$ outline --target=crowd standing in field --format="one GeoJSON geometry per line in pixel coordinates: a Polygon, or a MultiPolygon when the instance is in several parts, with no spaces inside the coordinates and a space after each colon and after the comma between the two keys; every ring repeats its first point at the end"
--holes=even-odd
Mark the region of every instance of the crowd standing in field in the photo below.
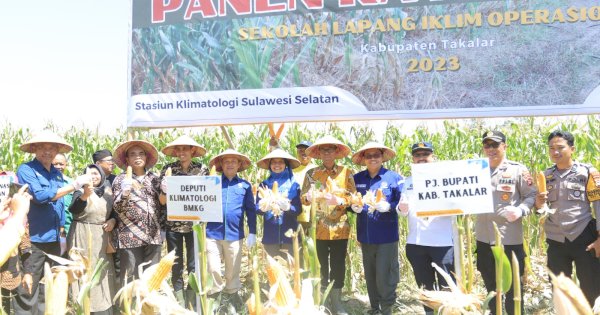
{"type": "MultiPolygon", "coordinates": [[[[413,195],[412,180],[382,166],[395,155],[395,151],[377,142],[368,143],[352,154],[352,162],[367,169],[355,174],[349,168],[335,163],[351,153],[350,147],[331,136],[296,144],[298,159],[278,147],[257,162],[257,166],[268,171],[268,177],[258,185],[258,192],[239,174],[251,166],[251,158],[233,149],[226,149],[211,159],[207,167],[192,159],[206,155],[206,149],[191,137],[183,136],[166,145],[161,152],[178,160],[164,166],[159,176],[150,170],[159,161],[159,151],[149,142],[142,140],[125,141],[116,147],[114,157],[108,149],[101,149],[94,153],[90,164],[75,179],[68,179],[62,172],[68,161],[66,154],[74,148],[55,133],[44,131],[21,145],[20,150],[35,155],[32,160],[19,166],[13,181],[28,185],[31,200],[27,217],[28,227],[18,253],[2,266],[3,309],[18,314],[43,314],[45,309],[44,285],[41,281],[44,263],[57,264],[46,255],[61,256],[61,237],[66,237],[66,251],[80,249],[94,265],[100,259],[112,262],[101,272],[99,283],[90,290],[91,310],[94,314],[111,314],[120,312],[113,306],[113,297],[118,288],[140,276],[137,270],[160,262],[163,241],[176,255],[171,281],[177,301],[183,306],[195,308],[196,295],[189,284],[184,288],[184,262],[189,275],[195,271],[195,250],[191,222],[167,221],[167,176],[207,176],[211,167],[221,175],[223,222],[206,224],[206,255],[211,285],[208,296],[231,305],[239,314],[244,306],[239,292],[242,287],[240,276],[243,240],[249,249],[256,245],[257,213],[263,220],[262,246],[266,255],[288,259],[293,251],[291,236],[285,233],[302,225],[307,235],[316,234],[316,250],[320,267],[320,290],[331,288],[326,305],[333,314],[347,314],[341,297],[345,279],[348,240],[351,234],[349,216],[356,217],[356,236],[362,250],[362,262],[371,314],[393,314],[400,274],[399,257],[399,217],[408,217],[408,236],[405,249],[417,284],[427,290],[444,289],[447,283],[430,265],[434,263],[450,274],[454,271],[452,217],[419,218],[410,206],[413,195]],[[118,176],[112,175],[115,163],[124,171],[118,176]],[[68,212],[74,217],[70,229],[65,219],[68,212]],[[310,231],[311,213],[317,228],[310,231]],[[312,164],[311,158],[322,161],[319,166],[312,164]]],[[[525,165],[506,159],[506,135],[496,130],[483,133],[481,142],[485,156],[489,159],[494,212],[476,215],[477,265],[487,291],[496,290],[495,265],[491,249],[495,242],[494,224],[499,228],[503,248],[509,257],[514,253],[519,262],[519,274],[523,276],[526,254],[523,244],[522,218],[534,212],[546,215],[547,264],[550,271],[570,276],[574,262],[581,288],[590,304],[600,295],[600,225],[591,214],[600,215],[600,173],[590,165],[574,161],[575,139],[568,131],[555,131],[547,137],[550,158],[555,164],[545,171],[547,191],[538,192],[525,165]]],[[[434,149],[430,142],[422,141],[410,147],[413,163],[435,163],[434,149]]],[[[505,296],[504,309],[509,314],[515,314],[512,287],[505,296]]],[[[82,284],[76,281],[71,284],[71,295],[74,300],[82,284]]],[[[489,308],[494,315],[496,299],[491,299],[489,308]]],[[[9,206],[8,199],[2,199],[2,211],[9,206]]],[[[425,307],[425,314],[433,314],[433,309],[425,307]]]]}

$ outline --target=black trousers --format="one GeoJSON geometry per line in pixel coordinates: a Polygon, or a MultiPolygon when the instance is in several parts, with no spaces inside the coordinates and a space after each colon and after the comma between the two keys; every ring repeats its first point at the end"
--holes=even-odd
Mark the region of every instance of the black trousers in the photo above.
{"type": "Polygon", "coordinates": [[[551,272],[558,276],[561,272],[570,278],[572,274],[572,264],[575,263],[577,277],[579,281],[580,287],[587,299],[590,305],[594,305],[595,300],[600,294],[600,261],[594,255],[594,253],[586,251],[587,246],[596,240],[596,234],[595,227],[590,224],[586,228],[578,237],[571,242],[567,239],[562,243],[547,239],[548,248],[547,249],[547,265],[551,272]]]}
{"type": "MultiPolygon", "coordinates": [[[[496,291],[495,264],[495,260],[491,249],[491,245],[483,242],[477,241],[477,268],[481,273],[487,292],[496,291]]],[[[522,244],[518,245],[504,245],[504,251],[511,262],[512,258],[512,253],[514,252],[519,263],[519,273],[521,278],[524,273],[524,262],[526,255],[522,244]]],[[[514,314],[514,296],[513,287],[512,284],[510,290],[505,294],[504,309],[508,315],[514,314]]],[[[489,308],[492,314],[496,314],[496,298],[493,298],[489,303],[489,308]]],[[[523,291],[521,291],[521,314],[524,314],[524,310],[523,291]]]]}
{"type": "Polygon", "coordinates": [[[342,240],[317,240],[316,245],[317,253],[320,265],[321,284],[322,288],[326,288],[331,281],[335,281],[332,288],[340,289],[343,288],[346,268],[346,259],[348,239],[342,240]]]}
{"type": "Polygon", "coordinates": [[[26,263],[27,263],[32,273],[32,294],[29,294],[21,285],[17,289],[20,298],[16,299],[14,304],[15,314],[31,314],[35,315],[40,314],[44,314],[45,308],[45,293],[44,285],[39,283],[43,276],[44,264],[47,261],[51,266],[55,264],[52,259],[47,258],[46,253],[58,256],[60,256],[60,246],[59,242],[39,243],[31,242],[31,254],[26,263]]]}
{"type": "Polygon", "coordinates": [[[175,263],[172,268],[171,282],[173,286],[174,291],[181,291],[183,288],[183,284],[184,254],[183,250],[185,241],[186,254],[185,258],[188,275],[195,272],[195,258],[196,254],[194,250],[194,245],[193,232],[183,233],[170,231],[166,231],[166,237],[168,253],[175,250],[176,254],[176,258],[175,263]]]}
{"type": "MultiPolygon", "coordinates": [[[[453,246],[433,247],[435,246],[424,246],[413,244],[406,244],[406,255],[412,267],[415,277],[416,282],[419,287],[423,287],[427,290],[440,290],[448,285],[444,278],[439,275],[436,282],[436,270],[432,267],[432,263],[436,263],[443,270],[453,277],[454,267],[454,255],[453,246]]],[[[424,305],[425,312],[430,312],[434,310],[424,305]]]]}

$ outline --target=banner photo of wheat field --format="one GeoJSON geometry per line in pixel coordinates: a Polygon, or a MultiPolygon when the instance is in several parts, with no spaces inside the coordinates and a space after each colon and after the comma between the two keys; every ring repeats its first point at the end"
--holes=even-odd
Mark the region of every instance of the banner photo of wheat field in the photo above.
{"type": "Polygon", "coordinates": [[[410,119],[585,114],[600,113],[600,3],[596,1],[569,0],[511,1],[419,0],[131,0],[132,10],[129,81],[128,127],[165,127],[276,122],[387,119],[410,119]]]}

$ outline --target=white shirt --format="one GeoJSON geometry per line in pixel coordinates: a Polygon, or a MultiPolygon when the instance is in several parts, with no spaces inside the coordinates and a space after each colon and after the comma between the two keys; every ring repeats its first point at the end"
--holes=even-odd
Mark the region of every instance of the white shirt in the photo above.
{"type": "MultiPolygon", "coordinates": [[[[412,244],[424,246],[440,247],[453,246],[453,232],[452,223],[454,219],[454,216],[431,217],[417,217],[415,209],[409,209],[408,216],[408,226],[409,230],[407,238],[407,244],[412,244]]],[[[414,194],[413,188],[412,177],[413,176],[406,178],[401,194],[400,202],[409,203],[414,194]]]]}

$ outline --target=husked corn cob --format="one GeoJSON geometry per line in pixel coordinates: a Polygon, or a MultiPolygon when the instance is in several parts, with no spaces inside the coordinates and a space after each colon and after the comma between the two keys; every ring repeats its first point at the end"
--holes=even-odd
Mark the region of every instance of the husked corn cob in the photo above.
{"type": "Polygon", "coordinates": [[[277,285],[275,296],[275,304],[279,306],[295,306],[297,302],[295,294],[288,280],[286,273],[278,262],[274,259],[267,255],[267,274],[269,282],[271,286],[277,285]]]}
{"type": "Polygon", "coordinates": [[[553,301],[555,309],[557,315],[577,314],[586,315],[592,315],[592,310],[586,298],[579,287],[568,277],[561,273],[560,275],[556,276],[551,273],[550,274],[553,286],[553,301]]]}
{"type": "Polygon", "coordinates": [[[175,251],[172,251],[162,258],[158,264],[157,268],[154,271],[152,275],[147,281],[147,287],[149,292],[155,291],[160,288],[161,284],[166,278],[171,269],[174,264],[176,258],[175,251]]]}
{"type": "Polygon", "coordinates": [[[130,179],[130,181],[133,177],[133,173],[132,168],[131,166],[127,166],[126,173],[126,179],[130,179]]]}
{"type": "Polygon", "coordinates": [[[384,197],[383,193],[381,189],[377,189],[376,193],[376,197],[375,202],[377,203],[381,201],[384,197]]]}
{"type": "Polygon", "coordinates": [[[54,277],[54,282],[52,288],[53,292],[51,301],[47,301],[46,303],[53,303],[53,310],[54,314],[65,314],[67,310],[68,284],[68,274],[64,271],[59,271],[54,277]]]}
{"type": "Polygon", "coordinates": [[[278,187],[279,185],[277,181],[274,181],[272,189],[273,194],[277,194],[279,191],[278,192],[278,187]]]}
{"type": "Polygon", "coordinates": [[[536,178],[538,187],[538,192],[545,192],[547,191],[546,184],[546,179],[543,171],[539,171],[537,174],[536,178]]]}
{"type": "Polygon", "coordinates": [[[215,176],[217,173],[216,168],[217,167],[213,165],[210,170],[209,175],[211,176],[215,176]]]}
{"type": "Polygon", "coordinates": [[[172,176],[172,170],[170,166],[165,172],[165,176],[172,176]]]}
{"type": "Polygon", "coordinates": [[[24,225],[25,219],[29,211],[29,207],[30,203],[29,199],[22,194],[27,185],[24,185],[20,192],[13,196],[9,206],[10,215],[3,222],[2,228],[0,230],[0,255],[0,267],[4,264],[17,248],[20,243],[22,238],[25,233],[25,227],[24,225]]]}

